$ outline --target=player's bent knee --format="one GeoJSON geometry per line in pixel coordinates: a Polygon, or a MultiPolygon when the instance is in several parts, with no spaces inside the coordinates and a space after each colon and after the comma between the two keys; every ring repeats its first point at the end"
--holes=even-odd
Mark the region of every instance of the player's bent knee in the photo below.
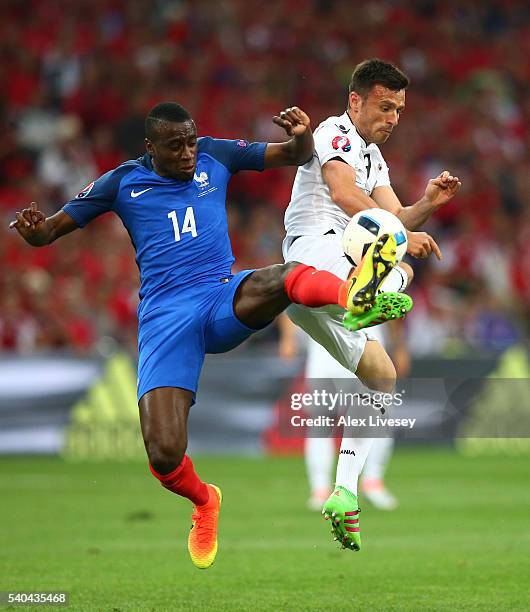
{"type": "Polygon", "coordinates": [[[186,443],[179,442],[171,443],[166,441],[152,440],[144,440],[150,464],[157,473],[162,474],[168,474],[177,468],[181,463],[184,457],[187,447],[186,443]]]}
{"type": "Polygon", "coordinates": [[[379,342],[373,341],[368,341],[358,366],[356,374],[363,384],[372,390],[384,393],[393,393],[397,378],[395,366],[390,358],[379,342]]]}
{"type": "Polygon", "coordinates": [[[374,385],[372,388],[376,391],[384,393],[393,393],[396,384],[397,376],[395,368],[392,362],[379,369],[376,375],[377,376],[374,381],[374,385]]]}
{"type": "Polygon", "coordinates": [[[282,280],[284,281],[286,276],[293,270],[298,266],[301,265],[300,262],[295,261],[291,261],[280,265],[282,269],[282,280]]]}
{"type": "Polygon", "coordinates": [[[297,262],[290,262],[286,264],[275,264],[259,270],[252,274],[253,285],[252,289],[254,295],[258,295],[262,298],[272,298],[276,299],[281,295],[285,293],[285,280],[289,273],[300,264],[297,262]]]}
{"type": "Polygon", "coordinates": [[[373,391],[384,393],[393,393],[396,383],[397,378],[394,366],[392,365],[391,367],[372,371],[365,377],[357,375],[358,377],[364,385],[373,391]]]}
{"type": "Polygon", "coordinates": [[[284,264],[278,264],[268,267],[269,274],[264,285],[265,294],[272,295],[285,292],[285,280],[290,272],[300,265],[298,262],[291,262],[284,264]]]}

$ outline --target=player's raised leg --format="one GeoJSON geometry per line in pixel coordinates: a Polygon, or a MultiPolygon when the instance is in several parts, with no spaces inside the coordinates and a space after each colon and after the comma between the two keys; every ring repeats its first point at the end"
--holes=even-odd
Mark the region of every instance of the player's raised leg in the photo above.
{"type": "MultiPolygon", "coordinates": [[[[238,287],[233,300],[234,314],[240,322],[252,329],[260,329],[269,323],[291,303],[299,304],[308,307],[317,308],[329,305],[338,305],[344,308],[355,289],[356,278],[361,278],[361,287],[373,287],[362,274],[348,280],[344,281],[330,272],[295,262],[284,264],[278,264],[254,271],[244,279],[238,287]]],[[[392,391],[395,381],[395,370],[391,361],[382,347],[377,342],[367,343],[364,336],[354,364],[344,363],[347,351],[338,342],[343,338],[343,334],[333,333],[330,327],[331,318],[327,315],[321,319],[324,324],[320,333],[315,327],[319,321],[318,317],[306,317],[311,325],[310,329],[305,327],[301,316],[298,320],[289,313],[292,320],[324,347],[341,363],[361,379],[371,389],[384,392],[392,391]]],[[[387,267],[375,287],[379,287],[393,267],[387,267]]],[[[299,309],[302,313],[307,309],[299,309]]]]}
{"type": "Polygon", "coordinates": [[[342,280],[330,272],[318,270],[311,266],[294,262],[284,264],[279,264],[256,270],[249,275],[241,282],[235,295],[233,304],[236,317],[247,326],[254,329],[258,329],[268,324],[285,309],[292,301],[313,308],[334,304],[346,308],[347,287],[352,283],[342,280]]]}
{"type": "Polygon", "coordinates": [[[218,487],[204,482],[198,477],[191,460],[186,454],[187,442],[187,422],[190,408],[193,402],[193,392],[186,389],[170,387],[158,387],[144,394],[139,403],[142,432],[152,474],[157,478],[166,489],[191,501],[194,505],[191,529],[188,540],[188,548],[192,561],[198,568],[205,569],[214,562],[217,551],[217,525],[222,496],[218,487]]]}
{"type": "Polygon", "coordinates": [[[395,240],[393,236],[384,235],[372,245],[351,278],[344,280],[325,270],[321,270],[296,262],[275,265],[257,270],[244,279],[237,291],[234,301],[234,311],[239,320],[248,326],[256,329],[268,323],[285,309],[291,303],[301,304],[307,307],[316,308],[329,305],[338,305],[355,315],[367,312],[374,304],[377,292],[396,264],[395,240]]]}

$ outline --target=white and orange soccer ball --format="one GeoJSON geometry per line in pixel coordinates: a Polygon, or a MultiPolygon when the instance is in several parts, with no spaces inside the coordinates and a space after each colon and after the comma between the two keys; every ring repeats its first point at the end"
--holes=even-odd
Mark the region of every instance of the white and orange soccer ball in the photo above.
{"type": "Polygon", "coordinates": [[[371,244],[383,234],[392,234],[396,238],[397,248],[397,263],[401,261],[407,250],[407,236],[405,228],[399,218],[390,212],[379,208],[373,208],[359,212],[352,217],[344,231],[342,242],[344,252],[353,265],[358,265],[371,244]]]}

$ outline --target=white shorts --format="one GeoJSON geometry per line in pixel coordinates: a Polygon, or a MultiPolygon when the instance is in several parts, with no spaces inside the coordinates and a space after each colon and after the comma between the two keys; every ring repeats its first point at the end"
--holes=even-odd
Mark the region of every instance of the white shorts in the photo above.
{"type": "MultiPolygon", "coordinates": [[[[353,332],[347,330],[342,326],[343,309],[337,306],[328,306],[320,308],[310,308],[297,304],[291,304],[286,311],[291,321],[302,329],[317,342],[325,348],[330,355],[351,373],[355,373],[364,350],[367,340],[375,339],[364,330],[353,332]]],[[[291,237],[286,237],[283,244],[283,253],[285,261],[296,261],[322,270],[326,270],[345,280],[351,272],[352,266],[343,253],[341,236],[337,234],[318,236],[301,236],[293,242],[291,237]]],[[[317,377],[315,372],[312,377],[317,377]]]]}
{"type": "MultiPolygon", "coordinates": [[[[320,378],[329,379],[342,379],[355,377],[352,372],[344,367],[335,359],[330,354],[324,347],[309,337],[307,344],[307,354],[305,370],[305,377],[308,379],[316,379],[320,378]]],[[[382,325],[370,328],[370,339],[379,341],[382,345],[382,325]]]]}

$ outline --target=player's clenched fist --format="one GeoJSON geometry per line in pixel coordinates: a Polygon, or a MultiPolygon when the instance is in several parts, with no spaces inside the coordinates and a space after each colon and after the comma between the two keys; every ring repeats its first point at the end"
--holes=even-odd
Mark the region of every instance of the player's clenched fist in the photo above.
{"type": "Polygon", "coordinates": [[[280,112],[279,116],[274,116],[272,120],[276,124],[283,128],[289,136],[298,136],[304,133],[310,126],[310,119],[306,113],[296,106],[294,107],[288,108],[281,112],[280,112]]]}

